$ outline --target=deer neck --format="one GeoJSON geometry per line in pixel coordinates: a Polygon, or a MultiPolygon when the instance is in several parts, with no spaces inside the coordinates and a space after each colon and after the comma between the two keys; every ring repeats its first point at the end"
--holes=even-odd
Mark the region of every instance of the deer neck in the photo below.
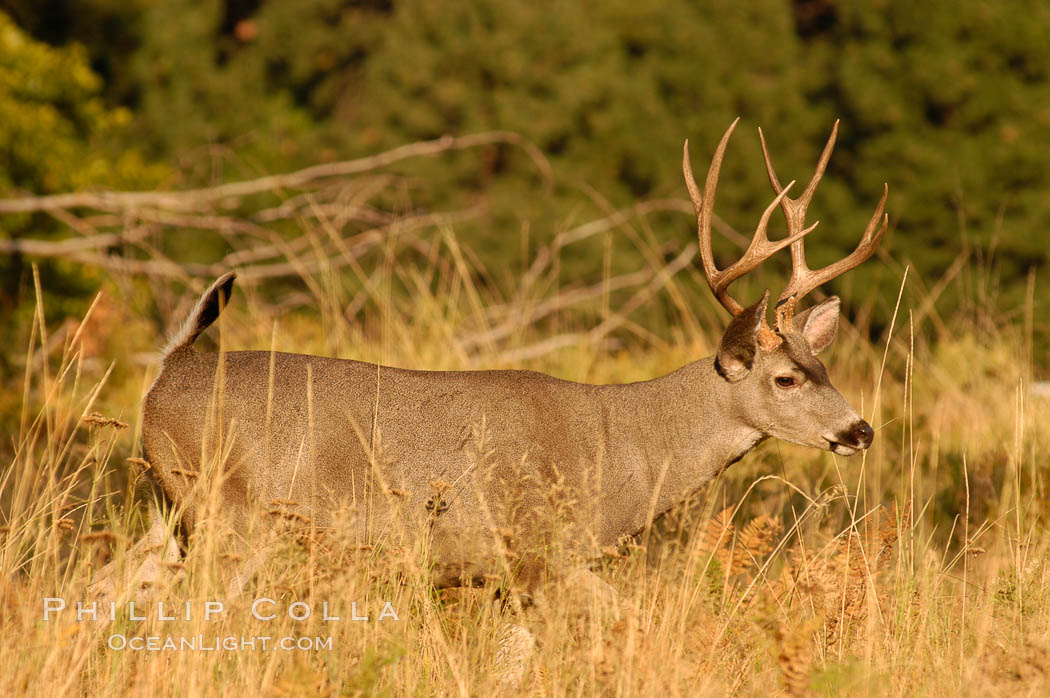
{"type": "Polygon", "coordinates": [[[611,450],[620,451],[619,461],[628,472],[619,475],[631,483],[632,513],[626,533],[637,531],[647,524],[646,518],[650,511],[656,517],[684,500],[754,448],[765,437],[734,406],[730,393],[732,386],[716,372],[713,357],[689,364],[670,374],[654,380],[629,386],[637,393],[619,405],[623,412],[617,417],[645,434],[633,434],[633,444],[645,443],[644,452],[624,452],[633,447],[626,443],[610,444],[611,450]]]}

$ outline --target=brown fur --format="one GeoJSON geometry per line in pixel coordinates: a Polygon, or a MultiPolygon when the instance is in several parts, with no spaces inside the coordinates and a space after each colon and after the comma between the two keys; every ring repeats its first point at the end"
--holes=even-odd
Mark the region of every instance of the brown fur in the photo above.
{"type": "Polygon", "coordinates": [[[811,347],[829,344],[838,316],[837,298],[797,317],[797,329],[772,351],[756,349],[756,335],[766,298],[732,320],[716,357],[699,360],[654,380],[622,385],[583,385],[531,371],[418,371],[309,355],[247,351],[210,354],[196,352],[191,343],[215,318],[231,292],[234,274],[227,274],[210,287],[164,357],[160,374],[144,400],[144,446],[161,487],[182,509],[183,523],[191,528],[200,522],[206,486],[220,476],[223,519],[247,539],[253,512],[263,511],[278,499],[318,526],[346,525],[363,544],[397,532],[415,541],[421,533],[431,538],[439,584],[453,584],[492,571],[500,538],[525,555],[549,545],[553,521],[569,522],[571,546],[586,557],[645,527],[649,521],[697,489],[768,436],[847,453],[870,445],[870,436],[855,437],[862,421],[833,387],[811,347]],[[794,376],[800,384],[789,389],[776,386],[775,377],[794,376]]]}

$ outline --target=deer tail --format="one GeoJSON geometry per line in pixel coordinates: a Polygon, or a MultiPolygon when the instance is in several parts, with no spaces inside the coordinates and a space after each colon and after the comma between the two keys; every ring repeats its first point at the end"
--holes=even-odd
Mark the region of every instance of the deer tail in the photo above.
{"type": "Polygon", "coordinates": [[[236,277],[236,272],[228,272],[216,280],[202,295],[192,311],[176,334],[171,339],[165,348],[163,353],[165,357],[178,350],[191,347],[197,337],[213,323],[227,304],[232,294],[233,283],[236,277]]]}

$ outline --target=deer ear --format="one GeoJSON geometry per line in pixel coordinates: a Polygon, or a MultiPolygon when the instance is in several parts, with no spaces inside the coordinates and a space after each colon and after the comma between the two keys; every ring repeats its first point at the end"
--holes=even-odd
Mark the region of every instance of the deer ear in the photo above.
{"type": "Polygon", "coordinates": [[[716,357],[716,371],[729,382],[736,382],[746,377],[751,370],[758,347],[757,333],[765,316],[769,293],[768,289],[761,299],[753,305],[745,309],[733,318],[722,337],[716,357]]]}
{"type": "Polygon", "coordinates": [[[806,310],[795,317],[794,322],[796,330],[803,335],[813,353],[818,354],[829,346],[836,336],[839,321],[840,307],[840,299],[836,296],[832,296],[821,303],[806,310]]]}

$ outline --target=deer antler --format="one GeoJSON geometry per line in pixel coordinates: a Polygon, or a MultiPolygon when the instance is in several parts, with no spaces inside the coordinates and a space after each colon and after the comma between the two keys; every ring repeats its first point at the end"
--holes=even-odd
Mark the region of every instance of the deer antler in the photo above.
{"type": "MultiPolygon", "coordinates": [[[[728,292],[729,285],[787,246],[801,243],[802,238],[816,227],[816,223],[808,229],[789,228],[789,236],[781,240],[770,241],[767,234],[767,224],[772,213],[778,205],[785,206],[789,200],[786,195],[793,182],[782,188],[775,184],[777,196],[767,207],[760,218],[750,244],[742,257],[735,263],[723,270],[718,269],[714,260],[711,237],[711,222],[718,178],[727,143],[740,118],[732,123],[723,136],[712,159],[705,182],[704,193],[700,193],[691,168],[687,139],[683,149],[683,173],[697,218],[700,255],[704,273],[712,291],[721,304],[735,317],[744,309],[728,292]]],[[[759,342],[765,350],[773,349],[781,341],[763,316],[758,335],[759,342]]]]}
{"type": "Polygon", "coordinates": [[[888,194],[888,185],[884,184],[884,193],[855,250],[846,257],[818,270],[810,270],[805,259],[803,235],[813,229],[818,222],[803,230],[807,210],[817,186],[823,175],[836,141],[839,123],[837,119],[809,183],[799,197],[793,199],[784,195],[793,182],[785,187],[781,186],[772,164],[761,128],[759,134],[768,177],[786,218],[792,265],[792,272],[788,283],[776,302],[776,326],[779,333],[791,331],[794,314],[798,301],[814,289],[832,279],[858,266],[872,256],[888,224],[888,215],[883,213],[888,194]]]}

